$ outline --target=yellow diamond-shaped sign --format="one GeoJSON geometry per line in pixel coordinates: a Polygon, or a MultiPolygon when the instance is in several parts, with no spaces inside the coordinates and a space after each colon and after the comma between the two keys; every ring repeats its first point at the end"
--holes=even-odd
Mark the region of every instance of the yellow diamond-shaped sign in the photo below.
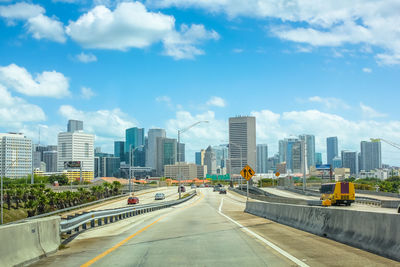
{"type": "Polygon", "coordinates": [[[248,165],[246,165],[241,171],[240,173],[244,179],[245,178],[248,182],[255,174],[254,170],[248,165]]]}

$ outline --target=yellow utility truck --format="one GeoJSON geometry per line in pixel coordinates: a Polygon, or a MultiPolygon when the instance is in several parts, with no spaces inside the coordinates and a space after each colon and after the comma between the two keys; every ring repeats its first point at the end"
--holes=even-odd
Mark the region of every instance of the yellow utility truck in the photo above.
{"type": "Polygon", "coordinates": [[[323,206],[338,205],[343,205],[350,206],[355,200],[355,194],[354,183],[348,182],[338,182],[332,183],[322,184],[320,189],[322,204],[323,206]]]}

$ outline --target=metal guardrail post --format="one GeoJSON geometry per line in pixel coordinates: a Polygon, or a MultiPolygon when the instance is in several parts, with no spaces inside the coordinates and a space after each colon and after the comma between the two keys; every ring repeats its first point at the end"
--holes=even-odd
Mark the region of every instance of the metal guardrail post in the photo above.
{"type": "Polygon", "coordinates": [[[87,226],[86,221],[83,225],[82,223],[82,229],[85,230],[87,229],[87,226]]]}
{"type": "Polygon", "coordinates": [[[95,220],[94,219],[90,221],[92,222],[90,224],[92,229],[93,228],[95,227],[95,220]]]}

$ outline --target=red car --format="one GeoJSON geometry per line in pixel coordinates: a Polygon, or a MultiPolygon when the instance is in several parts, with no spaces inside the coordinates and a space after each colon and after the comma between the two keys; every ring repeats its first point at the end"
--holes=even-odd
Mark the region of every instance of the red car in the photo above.
{"type": "Polygon", "coordinates": [[[138,197],[129,197],[127,203],[128,204],[138,204],[139,202],[139,201],[138,197]]]}

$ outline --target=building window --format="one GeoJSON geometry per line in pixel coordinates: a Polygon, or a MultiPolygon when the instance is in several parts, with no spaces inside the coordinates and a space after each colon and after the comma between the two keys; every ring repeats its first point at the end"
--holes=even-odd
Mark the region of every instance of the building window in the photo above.
{"type": "Polygon", "coordinates": [[[85,157],[88,158],[89,156],[89,143],[85,143],[85,157]]]}

